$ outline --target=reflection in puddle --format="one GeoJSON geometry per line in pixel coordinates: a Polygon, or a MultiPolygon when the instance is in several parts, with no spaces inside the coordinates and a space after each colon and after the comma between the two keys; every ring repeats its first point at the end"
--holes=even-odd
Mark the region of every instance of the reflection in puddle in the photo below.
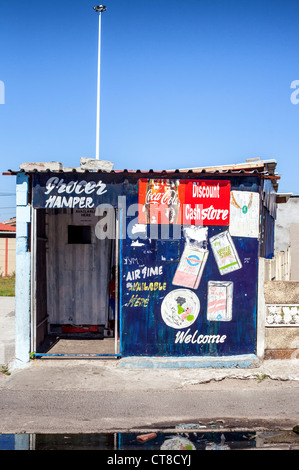
{"type": "Polygon", "coordinates": [[[271,449],[275,448],[293,450],[299,450],[299,435],[291,431],[257,432],[253,431],[235,432],[199,432],[195,431],[181,432],[157,432],[146,433],[123,433],[71,434],[0,434],[0,450],[83,450],[138,451],[142,450],[153,451],[183,451],[206,450],[238,450],[263,449],[271,449]]]}
{"type": "Polygon", "coordinates": [[[128,433],[71,434],[0,434],[0,450],[115,450],[130,450],[137,451],[141,450],[158,451],[170,451],[217,450],[236,450],[260,448],[266,447],[270,445],[284,445],[289,444],[289,448],[299,449],[299,436],[294,433],[289,433],[289,439],[285,432],[260,433],[252,432],[185,432],[175,433],[153,432],[148,434],[128,433]],[[284,439],[280,439],[279,436],[284,436],[284,439]]]}
{"type": "MultiPolygon", "coordinates": [[[[158,433],[155,439],[142,444],[142,448],[148,450],[174,451],[187,450],[210,450],[251,448],[255,446],[255,442],[254,439],[255,433],[237,433],[201,432],[186,432],[182,433],[158,433]]],[[[119,450],[136,450],[141,448],[135,433],[125,433],[119,435],[119,450]]]]}

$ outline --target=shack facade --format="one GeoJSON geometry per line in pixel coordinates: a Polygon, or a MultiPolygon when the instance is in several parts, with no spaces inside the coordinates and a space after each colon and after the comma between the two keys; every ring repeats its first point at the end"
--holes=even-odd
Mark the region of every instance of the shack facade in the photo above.
{"type": "Polygon", "coordinates": [[[38,356],[54,355],[69,356],[66,352],[56,352],[49,338],[77,339],[92,338],[96,347],[91,353],[88,349],[92,343],[88,342],[83,353],[78,350],[75,342],[71,355],[96,357],[141,358],[215,358],[261,357],[264,351],[259,343],[259,302],[259,259],[273,257],[277,179],[274,163],[259,161],[231,167],[165,171],[107,171],[82,169],[63,169],[60,164],[23,165],[23,171],[9,172],[17,177],[16,299],[16,362],[28,362],[31,352],[38,356]],[[113,346],[102,348],[109,341],[113,346]]]}

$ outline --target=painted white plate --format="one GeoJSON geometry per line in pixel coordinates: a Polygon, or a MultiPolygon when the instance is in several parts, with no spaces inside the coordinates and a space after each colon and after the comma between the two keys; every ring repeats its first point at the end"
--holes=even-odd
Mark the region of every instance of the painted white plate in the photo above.
{"type": "Polygon", "coordinates": [[[167,326],[177,329],[180,329],[190,327],[196,320],[200,310],[200,302],[196,294],[192,290],[182,288],[174,290],[168,293],[164,299],[161,306],[161,313],[163,321],[165,322],[167,326]]]}

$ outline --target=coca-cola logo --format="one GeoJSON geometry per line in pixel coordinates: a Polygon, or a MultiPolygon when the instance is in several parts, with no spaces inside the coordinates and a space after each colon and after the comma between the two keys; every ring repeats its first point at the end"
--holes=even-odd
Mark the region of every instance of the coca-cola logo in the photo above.
{"type": "Polygon", "coordinates": [[[153,192],[152,189],[149,189],[146,194],[145,201],[146,204],[159,204],[171,206],[172,205],[179,205],[180,203],[178,195],[176,190],[170,188],[166,188],[166,189],[163,188],[157,192],[153,192]]]}

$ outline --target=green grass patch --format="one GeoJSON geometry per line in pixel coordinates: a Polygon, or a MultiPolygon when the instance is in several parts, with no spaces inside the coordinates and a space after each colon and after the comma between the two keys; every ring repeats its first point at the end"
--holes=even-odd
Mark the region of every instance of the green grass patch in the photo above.
{"type": "Polygon", "coordinates": [[[0,277],[0,296],[15,296],[15,276],[8,276],[6,277],[0,277]]]}

